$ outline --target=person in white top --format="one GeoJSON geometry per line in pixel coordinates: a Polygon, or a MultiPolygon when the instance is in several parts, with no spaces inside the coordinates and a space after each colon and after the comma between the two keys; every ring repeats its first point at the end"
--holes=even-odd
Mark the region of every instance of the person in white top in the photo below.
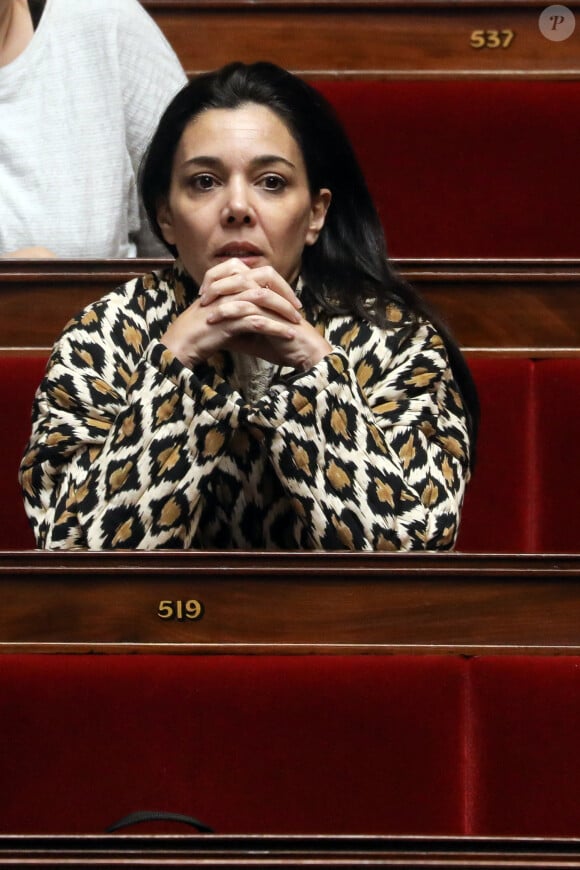
{"type": "Polygon", "coordinates": [[[119,258],[139,256],[167,256],[151,232],[138,200],[137,179],[140,163],[148,143],[167,104],[186,82],[185,73],[165,37],[137,0],[0,0],[0,256],[79,258],[119,258]]]}

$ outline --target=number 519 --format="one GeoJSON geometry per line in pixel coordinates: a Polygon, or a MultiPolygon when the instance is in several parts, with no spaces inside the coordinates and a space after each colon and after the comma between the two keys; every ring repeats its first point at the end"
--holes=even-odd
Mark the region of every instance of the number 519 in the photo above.
{"type": "Polygon", "coordinates": [[[179,621],[190,620],[195,620],[201,618],[203,614],[203,605],[199,600],[193,599],[184,601],[180,600],[173,601],[169,600],[160,601],[157,614],[161,619],[174,619],[179,621]]]}

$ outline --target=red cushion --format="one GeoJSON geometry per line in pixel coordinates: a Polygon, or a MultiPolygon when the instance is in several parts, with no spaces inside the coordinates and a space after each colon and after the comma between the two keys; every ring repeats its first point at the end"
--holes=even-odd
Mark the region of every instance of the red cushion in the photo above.
{"type": "Polygon", "coordinates": [[[475,799],[469,833],[484,835],[529,836],[580,836],[580,756],[577,750],[580,731],[580,657],[515,657],[505,656],[477,659],[471,662],[470,717],[472,724],[468,745],[471,754],[470,777],[475,799]]]}
{"type": "Polygon", "coordinates": [[[476,469],[467,490],[456,549],[468,552],[532,552],[535,546],[534,531],[531,525],[533,514],[528,495],[530,483],[535,477],[536,471],[532,453],[531,420],[532,408],[531,397],[533,362],[523,358],[514,359],[481,357],[470,359],[469,364],[478,389],[481,406],[481,422],[476,469]]]}
{"type": "Polygon", "coordinates": [[[579,253],[577,213],[580,196],[580,174],[574,171],[580,134],[580,81],[521,81],[509,80],[393,81],[326,80],[315,83],[337,109],[354,144],[383,220],[392,257],[576,257],[579,253]]]}
{"type": "Polygon", "coordinates": [[[537,519],[535,549],[540,552],[580,552],[579,502],[580,488],[580,359],[553,358],[535,361],[534,370],[534,405],[536,465],[538,470],[536,489],[533,494],[532,505],[537,519]]]}
{"type": "Polygon", "coordinates": [[[42,379],[46,363],[46,352],[31,356],[4,356],[0,361],[0,419],[7,430],[7,435],[2,442],[3,460],[0,466],[0,548],[5,550],[35,548],[34,538],[24,511],[21,491],[18,479],[18,469],[30,433],[32,404],[36,389],[42,379]]]}
{"type": "Polygon", "coordinates": [[[0,657],[0,832],[101,832],[116,819],[138,809],[159,809],[190,814],[212,826],[217,832],[460,833],[464,824],[462,719],[464,660],[452,657],[326,656],[269,657],[4,655],[0,657]]]}

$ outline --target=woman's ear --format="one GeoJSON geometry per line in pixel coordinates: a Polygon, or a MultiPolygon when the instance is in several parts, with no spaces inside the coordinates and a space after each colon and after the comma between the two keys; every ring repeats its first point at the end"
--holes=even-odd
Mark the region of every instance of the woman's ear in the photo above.
{"type": "Polygon", "coordinates": [[[164,200],[157,206],[157,222],[161,230],[165,242],[169,245],[175,245],[175,238],[172,213],[168,201],[164,200]]]}
{"type": "Polygon", "coordinates": [[[310,220],[308,229],[305,240],[305,245],[312,245],[316,242],[325,222],[327,212],[331,202],[332,196],[330,189],[321,188],[318,193],[313,196],[312,200],[310,220]]]}

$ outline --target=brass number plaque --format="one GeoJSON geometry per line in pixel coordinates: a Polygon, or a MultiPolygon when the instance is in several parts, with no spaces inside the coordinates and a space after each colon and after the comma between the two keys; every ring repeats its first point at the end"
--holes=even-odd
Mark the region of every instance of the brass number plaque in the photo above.
{"type": "Polygon", "coordinates": [[[495,49],[500,48],[505,49],[509,48],[515,37],[515,32],[511,30],[499,30],[492,29],[488,30],[475,30],[471,33],[470,42],[470,46],[475,49],[486,49],[484,48],[495,49]]]}
{"type": "Polygon", "coordinates": [[[203,616],[204,608],[202,603],[197,598],[184,601],[180,600],[173,601],[167,600],[160,601],[157,614],[160,619],[182,621],[189,620],[193,621],[199,619],[203,616]]]}

